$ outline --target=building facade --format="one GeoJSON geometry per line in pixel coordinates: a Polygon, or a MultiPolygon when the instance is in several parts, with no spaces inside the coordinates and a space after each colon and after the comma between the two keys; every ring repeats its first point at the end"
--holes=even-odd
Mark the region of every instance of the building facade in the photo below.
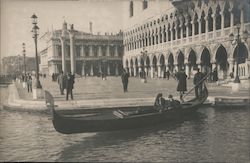
{"type": "Polygon", "coordinates": [[[159,0],[149,1],[151,0],[131,1],[126,2],[124,13],[126,11],[124,35],[124,49],[123,66],[128,69],[131,76],[138,76],[138,74],[143,68],[149,77],[163,77],[164,72],[168,70],[172,71],[184,68],[188,76],[192,77],[194,73],[192,68],[198,67],[204,72],[210,72],[215,69],[218,69],[219,79],[229,79],[229,75],[232,71],[236,76],[236,66],[238,61],[239,66],[238,73],[241,78],[250,78],[250,56],[249,58],[250,42],[249,36],[250,30],[250,1],[246,0],[171,0],[167,1],[159,0]],[[233,35],[237,37],[239,28],[239,38],[240,42],[233,41],[230,39],[233,35]]]}
{"type": "Polygon", "coordinates": [[[95,35],[90,32],[90,33],[81,32],[74,29],[72,24],[68,30],[67,25],[65,21],[61,30],[57,30],[44,34],[41,39],[46,41],[46,48],[39,52],[41,61],[40,64],[40,70],[42,73],[46,73],[50,75],[54,73],[59,73],[62,71],[85,76],[95,76],[100,74],[101,72],[107,75],[119,75],[122,70],[123,44],[123,40],[122,31],[115,35],[111,34],[99,35],[100,34],[95,35]]]}

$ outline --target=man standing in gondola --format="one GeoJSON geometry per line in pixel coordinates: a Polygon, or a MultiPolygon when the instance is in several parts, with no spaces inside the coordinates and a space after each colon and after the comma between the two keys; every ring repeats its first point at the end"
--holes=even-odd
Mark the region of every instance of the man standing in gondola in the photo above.
{"type": "Polygon", "coordinates": [[[204,76],[202,72],[201,73],[199,68],[198,67],[197,72],[194,76],[193,83],[195,86],[195,94],[196,98],[201,98],[202,94],[202,89],[203,81],[202,81],[204,76]]]}
{"type": "Polygon", "coordinates": [[[180,92],[180,98],[183,102],[182,96],[183,98],[183,94],[187,91],[187,76],[183,68],[176,74],[176,76],[178,83],[177,87],[177,91],[180,92]]]}

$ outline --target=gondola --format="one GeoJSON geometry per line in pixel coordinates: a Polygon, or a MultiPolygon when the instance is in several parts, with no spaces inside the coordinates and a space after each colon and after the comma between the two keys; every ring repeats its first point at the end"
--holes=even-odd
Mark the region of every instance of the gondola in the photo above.
{"type": "Polygon", "coordinates": [[[96,111],[94,108],[92,112],[87,112],[83,114],[63,114],[56,111],[53,98],[51,94],[47,91],[45,91],[46,105],[51,111],[52,115],[52,119],[53,125],[56,131],[63,134],[83,133],[92,132],[100,132],[120,130],[132,129],[144,127],[151,126],[168,122],[173,122],[181,119],[195,112],[204,103],[208,96],[208,91],[204,83],[204,86],[201,98],[195,98],[186,102],[180,104],[178,108],[169,108],[162,111],[156,110],[154,105],[146,106],[138,106],[103,108],[96,111]]]}

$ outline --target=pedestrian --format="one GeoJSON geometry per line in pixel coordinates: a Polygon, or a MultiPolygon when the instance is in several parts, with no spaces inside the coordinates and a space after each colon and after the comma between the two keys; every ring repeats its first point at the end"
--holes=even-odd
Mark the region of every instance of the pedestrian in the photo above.
{"type": "Polygon", "coordinates": [[[58,82],[61,95],[64,95],[64,90],[66,87],[66,78],[62,70],[58,77],[57,82],[58,82]]]}
{"type": "Polygon", "coordinates": [[[30,74],[29,73],[27,80],[27,86],[28,92],[32,92],[32,78],[30,74]]]}
{"type": "Polygon", "coordinates": [[[70,93],[71,96],[72,101],[73,99],[73,95],[74,81],[74,75],[70,74],[72,73],[70,71],[67,76],[66,83],[66,100],[68,100],[68,96],[70,93]]]}
{"type": "Polygon", "coordinates": [[[196,98],[201,98],[202,94],[202,86],[203,82],[202,80],[204,76],[202,72],[201,73],[199,68],[198,67],[197,72],[194,76],[193,83],[195,86],[195,94],[196,98]]]}
{"type": "Polygon", "coordinates": [[[170,74],[169,70],[166,71],[166,76],[167,80],[169,80],[170,74]]]}
{"type": "Polygon", "coordinates": [[[128,87],[128,83],[129,75],[126,71],[124,68],[121,76],[124,92],[124,93],[127,92],[128,92],[127,87],[128,87]]]}
{"type": "Polygon", "coordinates": [[[213,81],[216,82],[218,81],[218,75],[217,68],[215,68],[213,72],[213,81]]]}
{"type": "Polygon", "coordinates": [[[178,82],[177,89],[178,92],[180,92],[180,99],[183,100],[182,98],[184,93],[187,91],[187,76],[184,70],[185,69],[181,69],[177,74],[176,72],[176,78],[178,82]]]}

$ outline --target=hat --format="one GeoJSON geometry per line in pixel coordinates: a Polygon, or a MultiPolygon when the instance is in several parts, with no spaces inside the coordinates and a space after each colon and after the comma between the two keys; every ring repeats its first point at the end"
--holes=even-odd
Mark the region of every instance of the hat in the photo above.
{"type": "Polygon", "coordinates": [[[169,98],[173,98],[173,96],[171,94],[167,97],[169,98]]]}

